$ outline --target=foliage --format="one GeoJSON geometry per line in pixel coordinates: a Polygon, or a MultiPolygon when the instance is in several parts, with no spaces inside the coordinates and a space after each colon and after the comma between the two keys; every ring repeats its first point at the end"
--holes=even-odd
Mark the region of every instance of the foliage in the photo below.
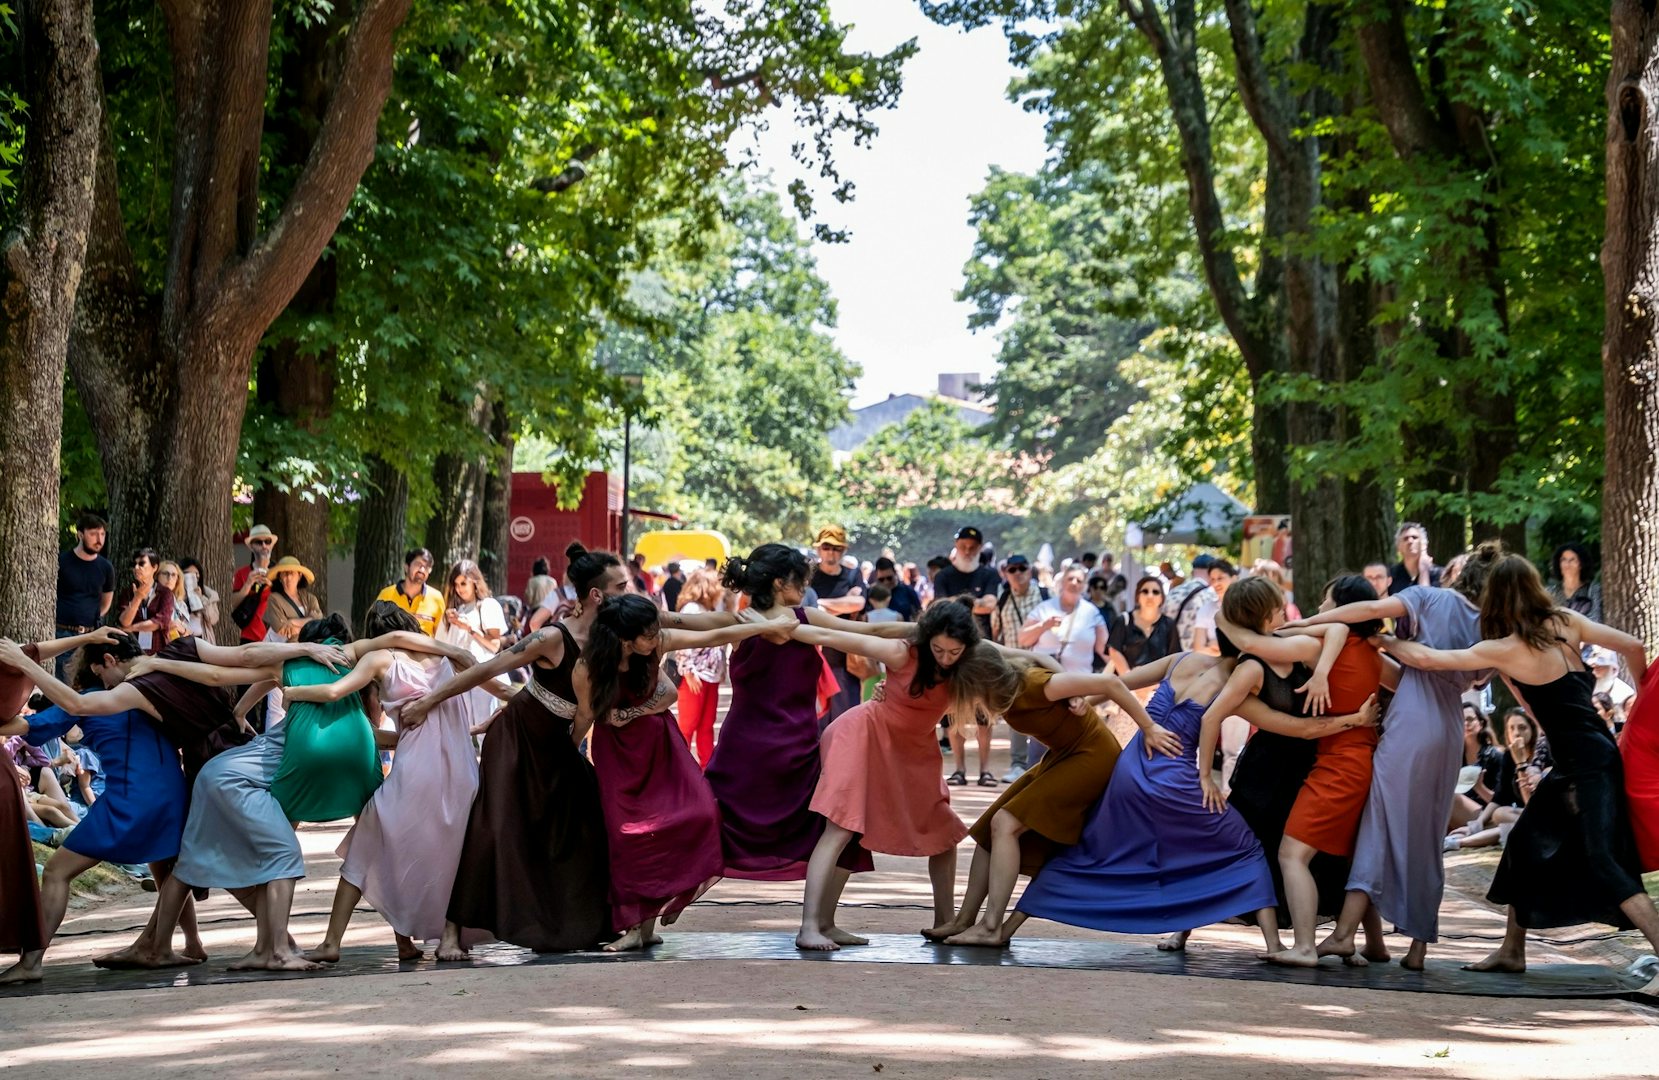
{"type": "MultiPolygon", "coordinates": [[[[7,215],[14,197],[10,193],[17,188],[14,172],[21,159],[26,103],[15,88],[0,86],[0,229],[8,224],[7,215]]],[[[11,42],[20,36],[13,7],[0,2],[0,41],[11,42]]],[[[0,57],[10,50],[0,49],[0,57]]]]}
{"type": "Polygon", "coordinates": [[[1036,468],[981,438],[950,403],[935,398],[897,423],[879,430],[841,466],[840,489],[849,511],[927,508],[950,511],[1002,511],[1018,504],[1017,487],[1036,468]]]}

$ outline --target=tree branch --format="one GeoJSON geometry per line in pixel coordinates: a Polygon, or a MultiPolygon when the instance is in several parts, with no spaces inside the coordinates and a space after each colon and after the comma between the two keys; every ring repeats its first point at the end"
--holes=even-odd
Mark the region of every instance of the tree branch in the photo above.
{"type": "Polygon", "coordinates": [[[1391,0],[1381,12],[1366,4],[1365,9],[1374,13],[1369,19],[1362,14],[1356,18],[1354,32],[1367,73],[1373,103],[1401,158],[1406,160],[1423,153],[1455,154],[1457,148],[1430,111],[1406,35],[1403,0],[1391,0]]]}
{"type": "Polygon", "coordinates": [[[1296,167],[1292,164],[1296,151],[1292,137],[1293,119],[1287,102],[1269,76],[1261,51],[1261,42],[1254,11],[1249,0],[1224,0],[1236,62],[1236,79],[1245,108],[1265,140],[1270,153],[1287,167],[1296,167]]]}
{"type": "Polygon", "coordinates": [[[598,154],[600,147],[596,144],[588,144],[576,151],[567,166],[556,175],[538,178],[530,184],[531,188],[544,194],[555,194],[568,190],[587,177],[587,172],[582,166],[598,154]]]}

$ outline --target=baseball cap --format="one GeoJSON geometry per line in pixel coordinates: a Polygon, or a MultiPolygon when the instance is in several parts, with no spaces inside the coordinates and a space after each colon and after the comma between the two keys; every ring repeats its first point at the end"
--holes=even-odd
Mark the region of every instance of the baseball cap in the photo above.
{"type": "Polygon", "coordinates": [[[1030,563],[1026,556],[1022,554],[1016,554],[1011,556],[1006,560],[1005,565],[1006,569],[1025,568],[1029,568],[1030,563]]]}
{"type": "Polygon", "coordinates": [[[1194,557],[1192,561],[1192,568],[1195,570],[1206,570],[1218,562],[1216,558],[1208,554],[1202,553],[1194,557]]]}
{"type": "Polygon", "coordinates": [[[955,540],[962,540],[967,539],[979,544],[984,544],[984,539],[983,534],[978,528],[971,526],[963,526],[956,532],[955,540]]]}
{"type": "Polygon", "coordinates": [[[1586,658],[1590,667],[1616,667],[1618,662],[1616,656],[1611,650],[1604,646],[1597,645],[1590,648],[1586,658]]]}
{"type": "Polygon", "coordinates": [[[1482,767],[1478,764],[1463,766],[1459,772],[1455,789],[1455,794],[1464,794],[1471,790],[1482,777],[1482,767]]]}
{"type": "Polygon", "coordinates": [[[843,548],[848,546],[846,530],[842,525],[828,525],[821,528],[817,534],[814,545],[829,544],[843,548]]]}

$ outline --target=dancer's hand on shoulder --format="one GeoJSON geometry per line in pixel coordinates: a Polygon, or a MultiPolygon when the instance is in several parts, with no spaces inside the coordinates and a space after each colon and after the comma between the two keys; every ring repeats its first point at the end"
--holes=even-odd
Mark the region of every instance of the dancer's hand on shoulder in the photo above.
{"type": "Polygon", "coordinates": [[[1146,753],[1149,760],[1154,756],[1154,751],[1162,753],[1169,757],[1179,757],[1182,752],[1182,745],[1178,736],[1174,733],[1154,722],[1151,727],[1142,735],[1146,753]]]}
{"type": "Polygon", "coordinates": [[[1086,715],[1090,710],[1088,699],[1084,697],[1073,697],[1068,700],[1068,710],[1075,715],[1080,716],[1086,715]]]}
{"type": "Polygon", "coordinates": [[[341,647],[319,643],[309,643],[304,646],[307,657],[327,667],[333,672],[337,673],[347,670],[351,667],[351,662],[341,647]]]}
{"type": "Polygon", "coordinates": [[[871,701],[876,702],[883,702],[886,696],[887,682],[885,678],[876,684],[871,695],[871,701]]]}
{"type": "Polygon", "coordinates": [[[157,672],[159,666],[156,658],[148,655],[141,655],[131,662],[127,672],[127,678],[132,679],[157,672]]]}

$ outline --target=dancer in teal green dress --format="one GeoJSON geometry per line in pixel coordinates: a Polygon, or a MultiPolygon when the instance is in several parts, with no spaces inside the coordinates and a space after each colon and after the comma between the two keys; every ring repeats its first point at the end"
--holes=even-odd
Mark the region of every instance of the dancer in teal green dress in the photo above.
{"type": "MultiPolygon", "coordinates": [[[[285,719],[286,741],[279,769],[270,789],[290,822],[325,822],[355,817],[370,800],[383,779],[373,731],[360,694],[352,694],[335,702],[288,701],[285,719]]],[[[310,659],[296,659],[283,664],[283,685],[289,687],[328,685],[344,676],[310,659]]],[[[331,637],[324,644],[344,645],[331,637]]]]}

